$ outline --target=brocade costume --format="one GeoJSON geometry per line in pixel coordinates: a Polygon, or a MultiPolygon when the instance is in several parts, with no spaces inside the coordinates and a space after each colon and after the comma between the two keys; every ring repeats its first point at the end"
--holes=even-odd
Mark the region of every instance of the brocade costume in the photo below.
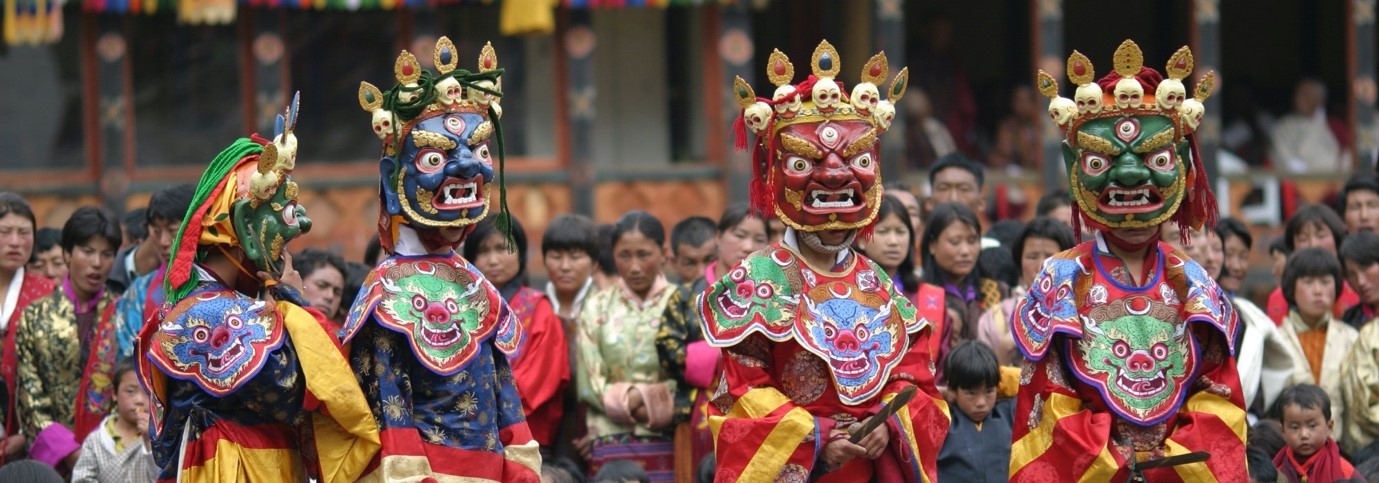
{"type": "MultiPolygon", "coordinates": [[[[384,91],[366,82],[360,84],[359,103],[372,117],[372,130],[382,141],[379,229],[381,247],[390,255],[368,275],[339,333],[377,424],[382,444],[361,481],[421,480],[507,482],[539,481],[540,449],[528,426],[511,363],[525,344],[523,326],[495,287],[454,249],[488,213],[495,174],[501,176],[503,156],[498,58],[490,44],[480,51],[477,73],[458,68],[457,47],[445,36],[435,44],[432,58],[437,74],[424,69],[414,55],[404,50],[396,59],[394,73],[399,85],[384,91]]],[[[499,179],[499,229],[507,233],[507,209],[499,179]]]]}
{"type": "Polygon", "coordinates": [[[872,479],[937,482],[936,459],[948,430],[950,409],[935,388],[935,363],[928,355],[929,320],[944,316],[939,312],[918,313],[910,301],[897,293],[878,265],[852,251],[836,269],[822,269],[808,265],[794,248],[793,231],[784,240],[748,257],[700,298],[709,343],[723,348],[722,371],[711,395],[710,424],[718,442],[718,479],[767,482],[779,477],[801,482],[814,473],[824,481],[868,481],[872,479]],[[844,429],[876,414],[899,391],[911,385],[924,389],[885,423],[890,431],[890,446],[880,459],[855,458],[838,468],[828,468],[818,457],[833,428],[844,429]]]}
{"type": "MultiPolygon", "coordinates": [[[[1369,323],[1359,330],[1357,338],[1343,365],[1345,369],[1341,375],[1341,387],[1348,424],[1344,426],[1335,426],[1341,431],[1334,431],[1343,447],[1354,448],[1351,454],[1355,454],[1360,449],[1370,445],[1379,437],[1379,324],[1369,323]]],[[[1337,404],[1333,401],[1333,409],[1337,404]]]]}
{"type": "Polygon", "coordinates": [[[1072,189],[1074,226],[1097,229],[1096,238],[1049,258],[1015,309],[1011,321],[1015,342],[1025,358],[1015,413],[1009,479],[1016,482],[1073,481],[1245,481],[1245,404],[1233,357],[1240,322],[1225,293],[1197,262],[1159,240],[1158,230],[1165,221],[1177,224],[1185,233],[1215,221],[1216,203],[1196,152],[1194,135],[1214,78],[1208,73],[1189,99],[1182,80],[1191,73],[1193,58],[1185,46],[1167,62],[1168,78],[1145,66],[1138,45],[1127,39],[1115,52],[1115,71],[1095,82],[1091,61],[1076,51],[1067,62],[1069,78],[1078,85],[1075,100],[1060,97],[1053,77],[1040,70],[1036,82],[1040,91],[1053,99],[1048,112],[1066,135],[1062,148],[1072,189]],[[1142,469],[1138,464],[1197,451],[1209,452],[1207,461],[1142,469]],[[1143,243],[1120,239],[1122,233],[1146,238],[1143,243]]]}
{"type": "Polygon", "coordinates": [[[114,336],[111,318],[114,311],[115,297],[104,290],[89,301],[82,301],[83,308],[79,313],[69,281],[61,287],[25,308],[16,330],[15,341],[18,364],[18,412],[25,434],[36,435],[53,423],[70,427],[78,445],[94,430],[113,406],[114,385],[112,381],[115,359],[114,336]]]}
{"type": "MultiPolygon", "coordinates": [[[[877,264],[849,248],[854,237],[872,231],[883,193],[877,163],[880,137],[890,126],[910,73],[903,68],[880,96],[890,69],[885,54],[877,53],[861,67],[861,81],[847,94],[836,80],[841,60],[836,49],[825,40],[816,48],[810,63],[812,75],[793,85],[794,67],[783,53],[775,50],[767,61],[767,75],[777,87],[772,99],[758,98],[744,80],[737,78],[734,91],[744,111],[738,125],[757,134],[751,146],[753,157],[752,207],[762,213],[774,213],[787,227],[783,240],[751,255],[709,286],[696,300],[706,341],[723,350],[720,373],[711,390],[709,424],[716,442],[718,481],[937,481],[936,458],[949,428],[948,405],[937,392],[931,346],[935,322],[944,318],[941,302],[930,306],[938,310],[918,311],[877,264]],[[872,416],[884,418],[889,444],[875,460],[862,456],[842,461],[829,461],[825,447],[850,443],[844,440],[872,416]],[[915,390],[905,407],[888,407],[905,388],[915,390]],[[804,254],[831,261],[831,267],[812,266],[804,254]],[[824,242],[823,233],[846,236],[842,242],[824,242]]],[[[739,147],[747,147],[745,132],[739,131],[739,147]]]]}
{"type": "Polygon", "coordinates": [[[304,208],[297,204],[298,186],[292,179],[297,147],[294,131],[298,101],[295,97],[285,116],[279,115],[274,140],[240,139],[220,153],[204,173],[174,243],[165,278],[166,302],[138,336],[139,378],[152,397],[150,434],[159,481],[352,481],[358,478],[378,447],[377,428],[325,316],[305,304],[294,288],[277,282],[286,244],[312,227],[304,208]],[[232,266],[227,273],[214,271],[212,263],[232,266]],[[254,273],[266,273],[270,278],[262,280],[254,273]]]}

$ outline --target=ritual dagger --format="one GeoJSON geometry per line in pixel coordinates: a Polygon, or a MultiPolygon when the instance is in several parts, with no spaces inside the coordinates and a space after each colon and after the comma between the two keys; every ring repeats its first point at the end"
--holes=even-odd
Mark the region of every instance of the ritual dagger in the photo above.
{"type": "Polygon", "coordinates": [[[908,386],[902,390],[884,406],[880,413],[870,418],[865,424],[858,426],[854,426],[849,431],[851,434],[849,441],[854,444],[859,443],[863,438],[885,422],[889,417],[897,413],[900,409],[905,407],[914,396],[915,392],[915,386],[908,386]]]}

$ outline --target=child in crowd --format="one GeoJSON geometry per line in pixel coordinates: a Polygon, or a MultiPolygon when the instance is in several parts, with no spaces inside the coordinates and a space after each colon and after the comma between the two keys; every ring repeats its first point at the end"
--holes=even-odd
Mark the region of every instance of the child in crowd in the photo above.
{"type": "MultiPolygon", "coordinates": [[[[1358,337],[1358,331],[1333,317],[1331,310],[1342,283],[1341,266],[1334,253],[1321,248],[1305,248],[1293,253],[1285,266],[1281,288],[1290,309],[1284,321],[1282,337],[1293,361],[1294,371],[1287,384],[1315,384],[1321,387],[1336,405],[1335,418],[1344,429],[1343,365],[1358,337]]],[[[1330,410],[1327,419],[1332,419],[1330,410]]]]}
{"type": "Polygon", "coordinates": [[[955,347],[944,362],[947,386],[958,410],[952,412],[952,420],[948,435],[938,456],[938,473],[943,480],[970,482],[1002,482],[1007,480],[1011,450],[1013,400],[997,401],[997,390],[1000,380],[999,366],[995,354],[986,344],[976,341],[967,341],[955,347]]]}
{"type": "Polygon", "coordinates": [[[147,435],[149,418],[148,397],[138,380],[132,359],[123,359],[117,363],[114,371],[116,411],[102,421],[99,427],[84,442],[72,476],[73,483],[97,482],[102,483],[119,483],[139,481],[152,481],[156,475],[147,435]]]}
{"type": "Polygon", "coordinates": [[[1283,433],[1287,446],[1275,456],[1273,462],[1278,469],[1282,480],[1294,483],[1307,481],[1318,482],[1331,482],[1353,478],[1355,471],[1351,464],[1341,456],[1339,447],[1331,436],[1335,423],[1332,416],[1330,398],[1320,387],[1310,384],[1300,384],[1288,388],[1279,397],[1278,404],[1282,417],[1283,433]]]}
{"type": "MultiPolygon", "coordinates": [[[[1297,210],[1286,223],[1283,242],[1289,254],[1308,248],[1318,248],[1328,251],[1333,257],[1338,255],[1342,243],[1347,234],[1344,222],[1332,209],[1324,205],[1305,205],[1297,210]]],[[[1345,310],[1359,303],[1358,294],[1342,281],[1337,287],[1337,298],[1333,304],[1333,315],[1339,318],[1345,310]]],[[[1266,306],[1266,312],[1276,323],[1282,325],[1290,306],[1281,294],[1282,290],[1278,289],[1271,293],[1266,306]]]]}
{"type": "Polygon", "coordinates": [[[706,267],[717,260],[716,223],[711,219],[701,216],[692,216],[681,221],[672,228],[670,240],[675,272],[681,285],[687,286],[703,275],[706,267]]]}

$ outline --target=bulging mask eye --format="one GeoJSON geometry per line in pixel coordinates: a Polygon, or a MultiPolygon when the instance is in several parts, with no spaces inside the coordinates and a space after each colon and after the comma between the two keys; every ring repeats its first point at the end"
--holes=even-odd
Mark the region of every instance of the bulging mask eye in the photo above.
{"type": "Polygon", "coordinates": [[[786,159],[785,165],[788,171],[792,173],[801,174],[809,172],[812,168],[813,163],[803,157],[793,156],[786,159]]]}
{"type": "Polygon", "coordinates": [[[488,144],[484,144],[474,149],[474,154],[476,158],[485,163],[491,163],[491,154],[490,149],[488,144]]]}
{"type": "Polygon", "coordinates": [[[862,169],[871,169],[873,165],[873,158],[871,153],[863,153],[851,159],[851,164],[855,167],[862,169]]]}
{"type": "Polygon", "coordinates": [[[1082,164],[1083,169],[1086,174],[1094,176],[1104,173],[1110,166],[1110,162],[1105,156],[1094,153],[1087,153],[1083,155],[1082,164]]]}
{"type": "Polygon", "coordinates": [[[1158,171],[1173,171],[1176,167],[1176,159],[1174,153],[1171,148],[1155,152],[1149,155],[1146,161],[1147,166],[1158,171]]]}
{"type": "Polygon", "coordinates": [[[417,155],[415,163],[417,167],[421,172],[429,174],[437,172],[443,167],[446,161],[444,153],[433,149],[423,151],[417,155]]]}

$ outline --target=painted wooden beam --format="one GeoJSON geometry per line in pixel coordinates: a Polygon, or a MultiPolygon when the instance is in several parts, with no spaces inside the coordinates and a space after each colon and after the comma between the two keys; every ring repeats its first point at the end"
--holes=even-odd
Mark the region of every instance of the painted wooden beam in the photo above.
{"type": "MultiPolygon", "coordinates": [[[[751,14],[743,2],[717,6],[717,29],[710,38],[715,38],[716,47],[712,50],[706,49],[705,56],[717,54],[716,68],[718,72],[716,91],[719,99],[717,116],[709,118],[711,132],[733,133],[732,127],[742,110],[733,92],[733,80],[740,75],[748,84],[760,89],[766,89],[757,82],[757,73],[763,71],[754,57],[754,46],[751,19],[751,14]]],[[[725,180],[729,202],[745,202],[753,173],[750,151],[739,151],[733,148],[734,136],[720,136],[725,180]]],[[[770,90],[758,94],[769,97],[770,90]]]]}
{"type": "MultiPolygon", "coordinates": [[[[1195,88],[1200,79],[1209,71],[1220,71],[1221,55],[1219,0],[1192,0],[1192,17],[1189,26],[1192,52],[1196,63],[1189,88],[1195,88]]],[[[1222,97],[1218,89],[1204,104],[1206,111],[1196,134],[1198,153],[1202,158],[1203,165],[1209,180],[1217,180],[1220,172],[1218,158],[1221,142],[1222,116],[1222,97]]]]}
{"type": "Polygon", "coordinates": [[[564,77],[557,76],[558,112],[563,120],[562,154],[570,174],[572,205],[574,212],[592,217],[595,213],[594,198],[595,186],[593,153],[596,91],[593,54],[597,41],[589,9],[562,9],[559,13],[557,28],[558,44],[556,54],[561,60],[562,68],[558,70],[564,77]]]}
{"type": "MultiPolygon", "coordinates": [[[[1042,68],[1058,78],[1065,71],[1064,64],[1067,55],[1064,51],[1063,40],[1063,2],[1059,0],[1030,0],[1031,16],[1031,55],[1036,70],[1042,68]]],[[[1063,136],[1057,125],[1051,120],[1046,118],[1042,124],[1043,154],[1043,177],[1046,185],[1049,189],[1066,186],[1068,178],[1062,157],[1061,144],[1063,136]]],[[[1029,82],[1033,83],[1035,72],[1029,72],[1029,82]]],[[[1064,86],[1067,95],[1071,95],[1071,90],[1064,86]]]]}

